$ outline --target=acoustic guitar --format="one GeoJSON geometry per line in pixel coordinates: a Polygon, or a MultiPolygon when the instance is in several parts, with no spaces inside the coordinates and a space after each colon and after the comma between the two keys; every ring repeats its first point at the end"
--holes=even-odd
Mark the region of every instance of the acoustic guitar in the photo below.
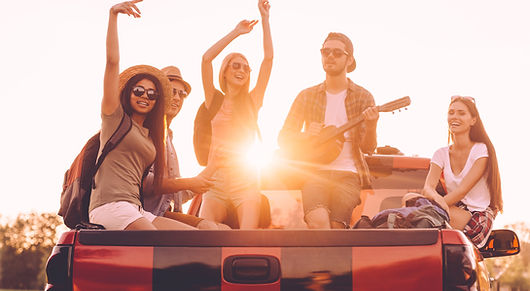
{"type": "MultiPolygon", "coordinates": [[[[344,141],[344,132],[360,124],[364,119],[362,115],[358,116],[339,127],[333,126],[328,126],[322,129],[319,134],[308,138],[307,140],[291,145],[289,149],[281,149],[283,156],[290,160],[320,164],[327,164],[335,160],[342,150],[342,146],[344,141]]],[[[376,107],[379,112],[392,112],[407,106],[410,105],[410,98],[406,96],[376,107]]]]}

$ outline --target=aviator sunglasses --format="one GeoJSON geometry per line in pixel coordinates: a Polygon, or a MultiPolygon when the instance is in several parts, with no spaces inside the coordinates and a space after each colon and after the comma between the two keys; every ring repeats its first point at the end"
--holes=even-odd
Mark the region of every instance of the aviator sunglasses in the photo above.
{"type": "Polygon", "coordinates": [[[174,88],[173,89],[173,96],[177,96],[177,94],[180,98],[185,99],[183,98],[187,97],[188,93],[184,90],[178,90],[174,88]]]}
{"type": "Polygon", "coordinates": [[[159,97],[158,96],[157,92],[153,89],[147,89],[147,90],[142,86],[135,86],[132,91],[133,93],[136,97],[140,97],[144,95],[145,92],[149,100],[155,100],[159,97]]]}
{"type": "Polygon", "coordinates": [[[243,68],[243,71],[247,73],[249,73],[251,70],[249,65],[248,64],[244,64],[239,62],[232,62],[231,65],[232,69],[236,70],[240,70],[238,69],[243,68]]]}
{"type": "Polygon", "coordinates": [[[320,51],[322,56],[326,57],[330,55],[331,54],[336,58],[338,58],[342,56],[343,55],[349,56],[349,53],[341,49],[337,48],[321,48],[320,51]]]}

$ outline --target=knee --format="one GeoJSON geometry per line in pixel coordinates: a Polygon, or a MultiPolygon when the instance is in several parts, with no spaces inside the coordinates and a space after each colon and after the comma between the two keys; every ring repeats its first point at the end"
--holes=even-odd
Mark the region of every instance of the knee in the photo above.
{"type": "Polygon", "coordinates": [[[197,226],[198,229],[207,230],[212,230],[218,229],[218,227],[216,223],[212,221],[204,219],[198,223],[197,226]]]}
{"type": "Polygon", "coordinates": [[[329,229],[330,227],[329,214],[327,210],[325,208],[319,207],[308,212],[305,216],[305,220],[309,228],[314,229],[329,229]]]}

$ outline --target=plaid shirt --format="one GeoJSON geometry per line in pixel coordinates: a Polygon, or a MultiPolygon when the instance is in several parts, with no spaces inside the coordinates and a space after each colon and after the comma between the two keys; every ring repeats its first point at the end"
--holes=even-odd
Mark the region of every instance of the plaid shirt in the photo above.
{"type": "MultiPolygon", "coordinates": [[[[281,147],[286,147],[294,141],[295,142],[303,139],[302,128],[308,128],[312,122],[323,123],[325,118],[326,104],[326,89],[325,82],[321,84],[308,88],[299,93],[294,102],[290,110],[279,136],[279,143],[281,147]]],[[[369,173],[368,168],[361,150],[364,149],[364,152],[370,154],[374,151],[376,144],[376,140],[366,140],[366,126],[364,122],[350,130],[353,138],[353,156],[355,165],[361,178],[361,182],[364,187],[370,185],[369,173]]],[[[370,92],[348,79],[348,88],[345,103],[348,120],[352,120],[363,112],[367,108],[375,105],[374,99],[370,92]]]]}

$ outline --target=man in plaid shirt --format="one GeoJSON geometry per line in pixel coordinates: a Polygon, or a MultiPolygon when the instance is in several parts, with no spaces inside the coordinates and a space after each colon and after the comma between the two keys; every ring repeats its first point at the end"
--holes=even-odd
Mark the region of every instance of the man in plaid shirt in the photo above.
{"type": "Polygon", "coordinates": [[[359,125],[344,133],[344,140],[338,139],[336,146],[341,148],[339,156],[329,164],[319,164],[312,168],[302,187],[302,194],[305,218],[308,227],[314,229],[347,228],[354,208],[360,204],[360,188],[369,186],[370,182],[368,168],[364,159],[363,153],[372,153],[377,146],[376,135],[377,122],[379,115],[373,98],[370,92],[350,80],[345,74],[353,71],[356,67],[351,40],[344,34],[331,32],[327,37],[321,49],[322,64],[327,77],[323,83],[303,90],[296,98],[292,106],[279,136],[280,147],[288,152],[302,151],[309,145],[308,141],[314,136],[319,134],[323,127],[332,125],[339,127],[362,114],[364,121],[359,125]]]}

